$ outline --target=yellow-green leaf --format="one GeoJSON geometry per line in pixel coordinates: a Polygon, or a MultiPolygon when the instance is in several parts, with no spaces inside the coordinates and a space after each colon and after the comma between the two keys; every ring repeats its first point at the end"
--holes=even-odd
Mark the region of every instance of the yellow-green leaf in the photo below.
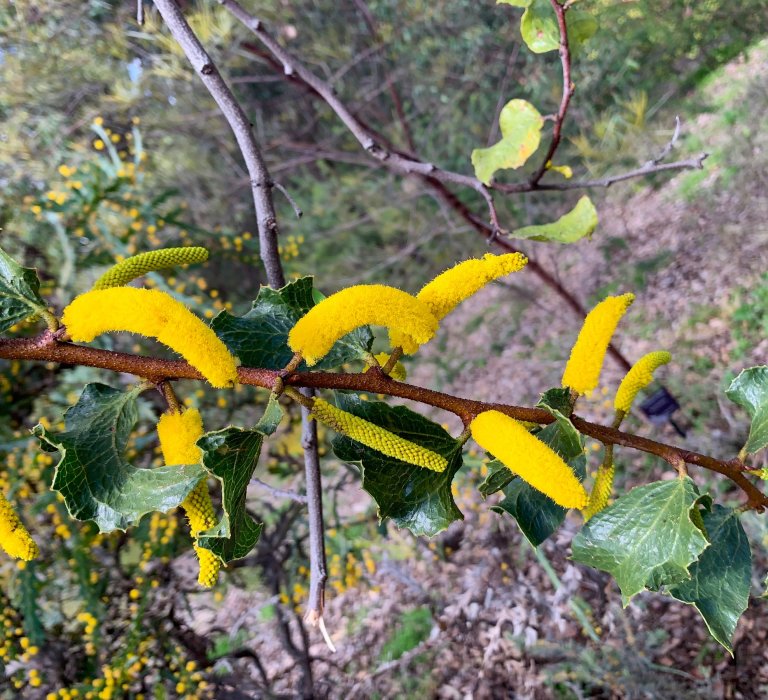
{"type": "Polygon", "coordinates": [[[499,119],[502,139],[491,147],[473,150],[471,157],[477,179],[488,185],[495,172],[501,169],[520,168],[538,148],[544,121],[537,109],[527,101],[519,99],[513,99],[506,104],[502,110],[499,119]]]}
{"type": "Polygon", "coordinates": [[[565,243],[573,243],[585,237],[591,236],[598,224],[597,212],[589,197],[584,195],[572,210],[553,223],[524,227],[511,232],[510,235],[515,238],[565,243]]]}

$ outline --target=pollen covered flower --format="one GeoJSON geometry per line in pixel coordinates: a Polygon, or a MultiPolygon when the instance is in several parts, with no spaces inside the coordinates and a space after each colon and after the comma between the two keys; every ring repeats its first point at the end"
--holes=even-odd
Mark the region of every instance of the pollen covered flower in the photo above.
{"type": "Polygon", "coordinates": [[[72,340],[79,342],[89,342],[102,333],[114,331],[125,331],[152,337],[179,353],[215,387],[222,388],[235,383],[237,379],[236,361],[224,344],[209,327],[182,304],[164,292],[130,287],[115,287],[110,289],[93,290],[79,296],[64,310],[62,320],[72,340]]]}
{"type": "MultiPolygon", "coordinates": [[[[520,270],[527,264],[527,258],[520,252],[500,255],[487,254],[481,259],[470,259],[459,263],[436,277],[424,286],[416,296],[421,301],[427,305],[438,320],[442,319],[460,303],[494,280],[520,270]]],[[[410,353],[408,339],[398,332],[390,332],[390,344],[394,347],[401,346],[410,353]]]]}
{"type": "Polygon", "coordinates": [[[190,246],[191,247],[176,247],[156,250],[143,253],[130,257],[118,263],[105,272],[94,284],[93,289],[103,289],[125,285],[129,282],[150,272],[179,265],[205,262],[208,258],[208,252],[206,248],[190,246]]]}
{"type": "Polygon", "coordinates": [[[371,422],[342,410],[322,399],[315,399],[311,412],[311,416],[335,431],[386,455],[405,462],[437,472],[443,472],[447,466],[447,460],[441,455],[403,438],[371,422]]]}
{"type": "Polygon", "coordinates": [[[336,341],[346,334],[364,325],[378,325],[399,331],[408,339],[408,348],[403,347],[408,352],[415,352],[418,346],[429,341],[437,330],[438,322],[427,306],[411,295],[396,288],[384,285],[357,285],[342,290],[325,298],[300,319],[290,331],[288,343],[292,351],[301,353],[308,365],[314,365],[328,353],[336,341]]]}
{"type": "Polygon", "coordinates": [[[39,548],[27,530],[21,522],[12,505],[0,491],[0,545],[9,556],[26,561],[30,561],[39,555],[39,548]]]}
{"type": "Polygon", "coordinates": [[[483,448],[500,460],[509,470],[565,508],[584,508],[588,500],[586,492],[573,471],[558,454],[543,442],[529,433],[521,423],[500,412],[491,410],[479,414],[472,422],[470,426],[473,439],[483,448]]]}
{"type": "Polygon", "coordinates": [[[635,298],[632,293],[608,297],[596,305],[588,314],[572,350],[562,378],[562,385],[568,387],[581,394],[591,391],[597,387],[605,353],[618,323],[635,298]]]}
{"type": "MultiPolygon", "coordinates": [[[[189,408],[183,413],[166,413],[161,416],[157,428],[163,457],[166,464],[198,464],[201,459],[201,452],[195,443],[203,435],[203,427],[201,415],[196,409],[189,408]]],[[[200,532],[207,530],[215,525],[216,519],[206,480],[201,480],[183,502],[182,506],[188,518],[192,537],[196,540],[200,532]]],[[[212,551],[194,544],[194,548],[199,560],[199,570],[198,583],[205,587],[211,587],[216,583],[221,562],[212,551]]]]}
{"type": "Polygon", "coordinates": [[[618,389],[613,406],[618,411],[628,412],[638,392],[650,384],[653,379],[653,372],[659,367],[671,361],[671,354],[666,351],[655,351],[645,355],[635,363],[623,379],[618,389]]]}
{"type": "Polygon", "coordinates": [[[608,465],[603,464],[599,469],[595,479],[595,482],[586,507],[582,510],[585,521],[587,521],[596,514],[605,508],[611,495],[615,471],[614,465],[611,461],[608,465]]]}

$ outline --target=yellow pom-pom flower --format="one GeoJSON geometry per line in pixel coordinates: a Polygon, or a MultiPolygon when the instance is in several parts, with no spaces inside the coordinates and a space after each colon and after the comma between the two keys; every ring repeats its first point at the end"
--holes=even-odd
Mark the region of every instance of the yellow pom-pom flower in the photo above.
{"type": "Polygon", "coordinates": [[[618,323],[634,299],[634,295],[630,294],[608,297],[596,305],[588,314],[572,350],[562,378],[562,385],[568,387],[581,394],[591,391],[597,387],[606,351],[618,323]]]}
{"type": "Polygon", "coordinates": [[[443,472],[447,466],[447,460],[441,455],[397,435],[371,422],[342,410],[322,399],[315,399],[310,415],[335,431],[386,455],[405,462],[437,472],[443,472]]]}
{"type": "MultiPolygon", "coordinates": [[[[400,361],[397,361],[393,367],[389,374],[390,377],[398,381],[405,381],[407,377],[406,369],[400,361]]],[[[381,367],[385,367],[390,357],[388,353],[379,353],[375,355],[375,357],[381,367]]],[[[368,371],[372,365],[370,365],[364,369],[364,373],[368,371]]]]}
{"type": "Polygon", "coordinates": [[[546,444],[534,436],[519,422],[500,412],[491,410],[481,413],[475,417],[470,426],[473,439],[482,447],[503,463],[506,467],[533,487],[546,495],[556,503],[566,508],[582,509],[587,504],[588,498],[585,490],[573,471],[559,455],[546,444]]]}
{"type": "Polygon", "coordinates": [[[617,411],[628,412],[638,392],[648,386],[653,381],[653,372],[659,367],[670,362],[671,354],[666,351],[655,351],[645,355],[635,363],[623,379],[618,389],[614,402],[614,406],[617,411]]]}
{"type": "Polygon", "coordinates": [[[108,289],[89,291],[79,296],[64,310],[62,320],[72,340],[79,342],[89,342],[102,333],[114,331],[126,331],[152,337],[179,353],[215,387],[222,388],[234,384],[237,379],[236,361],[224,344],[207,325],[182,304],[169,295],[161,291],[126,287],[117,287],[108,289]]]}
{"type": "Polygon", "coordinates": [[[5,497],[0,491],[0,545],[9,556],[26,561],[30,561],[39,555],[39,548],[27,530],[21,522],[11,503],[5,497]]]}
{"type": "Polygon", "coordinates": [[[208,258],[208,250],[203,247],[190,246],[188,247],[175,247],[146,252],[128,258],[118,263],[105,272],[94,284],[93,289],[104,289],[122,286],[139,277],[151,272],[179,265],[205,262],[208,258]]]}
{"type": "MultiPolygon", "coordinates": [[[[482,259],[470,259],[459,263],[436,277],[424,286],[415,297],[427,305],[438,320],[442,319],[460,303],[494,280],[520,270],[528,263],[527,258],[520,252],[500,255],[485,254],[482,259]]],[[[409,340],[402,334],[395,331],[390,333],[390,343],[393,347],[400,346],[409,351],[409,340]]]]}
{"type": "Polygon", "coordinates": [[[297,322],[290,332],[288,342],[292,351],[301,353],[308,365],[314,365],[330,351],[336,341],[346,334],[364,325],[378,325],[397,330],[409,339],[407,352],[415,352],[418,346],[429,341],[437,330],[438,322],[427,306],[406,292],[386,285],[360,285],[347,288],[329,296],[315,306],[297,322]]]}
{"type": "MultiPolygon", "coordinates": [[[[203,435],[203,427],[201,415],[196,409],[191,408],[182,413],[166,413],[161,416],[157,426],[161,449],[165,463],[169,465],[178,464],[198,464],[201,459],[201,452],[195,443],[203,435]]],[[[200,532],[207,530],[215,525],[216,519],[206,481],[202,479],[182,503],[190,524],[191,533],[195,541],[200,532]]],[[[198,583],[205,587],[211,587],[216,583],[221,562],[212,551],[194,544],[194,548],[199,560],[199,570],[198,583]]]]}
{"type": "Polygon", "coordinates": [[[603,464],[599,469],[586,507],[582,510],[585,521],[587,521],[596,514],[604,509],[608,503],[612,490],[615,471],[614,465],[611,461],[608,465],[603,464]]]}

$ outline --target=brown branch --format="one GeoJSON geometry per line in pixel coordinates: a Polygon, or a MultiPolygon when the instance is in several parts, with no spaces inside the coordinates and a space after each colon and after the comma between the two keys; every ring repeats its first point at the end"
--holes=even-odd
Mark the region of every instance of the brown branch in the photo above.
{"type": "MultiPolygon", "coordinates": [[[[395,381],[375,369],[361,374],[340,374],[325,372],[306,372],[294,373],[284,379],[286,385],[316,389],[347,390],[386,395],[414,401],[453,413],[467,425],[479,413],[490,410],[497,410],[518,420],[546,424],[553,422],[553,416],[543,409],[485,402],[459,397],[406,383],[395,381]]],[[[57,342],[53,333],[45,331],[40,337],[27,339],[0,339],[0,359],[32,360],[98,367],[157,381],[176,379],[202,379],[202,375],[185,361],[146,357],[57,342]]],[[[620,445],[658,456],[673,464],[680,461],[722,474],[738,485],[748,496],[747,506],[759,511],[768,506],[768,497],[759,491],[744,475],[744,466],[736,461],[726,461],[584,420],[573,415],[573,423],[579,431],[605,444],[620,445]]],[[[271,390],[282,371],[251,367],[239,367],[238,378],[241,383],[271,390]]]]}

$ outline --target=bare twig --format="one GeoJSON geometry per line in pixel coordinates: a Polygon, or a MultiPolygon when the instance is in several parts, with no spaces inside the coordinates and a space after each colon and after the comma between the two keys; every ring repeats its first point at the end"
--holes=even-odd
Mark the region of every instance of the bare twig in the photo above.
{"type": "Polygon", "coordinates": [[[273,185],[277,190],[281,192],[291,206],[297,218],[302,218],[303,212],[296,202],[288,192],[285,187],[278,182],[273,181],[273,185]]]}
{"type": "Polygon", "coordinates": [[[291,491],[274,487],[257,478],[251,478],[250,483],[264,489],[277,498],[290,500],[298,503],[307,504],[307,496],[291,491]]]}

